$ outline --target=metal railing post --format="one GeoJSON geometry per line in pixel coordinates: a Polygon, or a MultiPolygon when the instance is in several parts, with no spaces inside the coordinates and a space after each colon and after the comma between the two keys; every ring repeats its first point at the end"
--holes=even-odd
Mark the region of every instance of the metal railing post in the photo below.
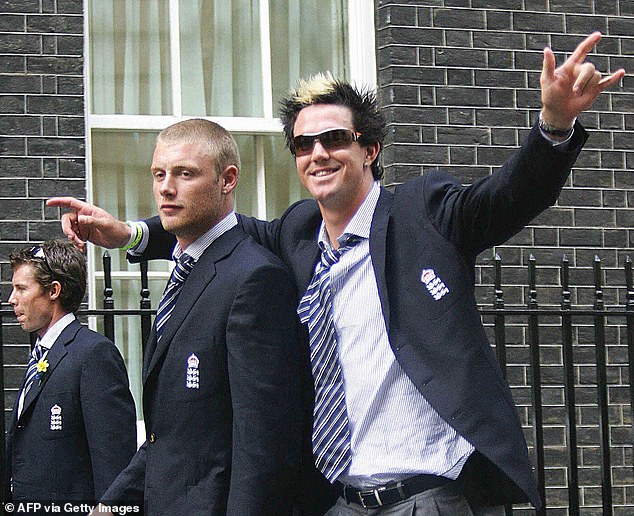
{"type": "Polygon", "coordinates": [[[536,471],[538,483],[538,487],[543,504],[542,509],[537,511],[537,515],[546,515],[545,467],[544,450],[543,427],[542,389],[540,355],[539,324],[537,311],[538,307],[536,285],[536,260],[531,253],[529,260],[529,296],[528,307],[530,312],[528,316],[528,336],[530,352],[531,385],[533,405],[533,418],[532,422],[536,471]]]}
{"type": "Polygon", "coordinates": [[[601,440],[602,497],[603,515],[608,516],[613,515],[612,502],[612,488],[611,471],[610,448],[607,382],[605,330],[605,312],[601,276],[601,259],[595,255],[594,266],[594,282],[595,286],[594,319],[596,363],[597,398],[599,409],[599,421],[601,440]]]}
{"type": "MultiPolygon", "coordinates": [[[[140,297],[141,295],[140,307],[142,310],[151,309],[151,304],[148,276],[148,263],[146,261],[140,263],[141,281],[141,286],[140,297]]],[[[152,326],[152,321],[150,313],[141,313],[141,323],[142,349],[143,357],[145,354],[146,345],[150,334],[152,326]]]]}
{"type": "Polygon", "coordinates": [[[569,259],[564,255],[562,261],[561,275],[562,293],[561,307],[562,311],[562,343],[564,374],[564,396],[566,408],[566,427],[568,462],[567,474],[568,482],[568,497],[570,514],[579,514],[579,495],[577,433],[575,387],[573,353],[572,319],[571,312],[571,294],[569,284],[569,259]]]}
{"type": "MultiPolygon", "coordinates": [[[[104,310],[114,310],[114,305],[111,270],[111,257],[108,251],[106,250],[103,255],[104,280],[103,305],[104,310]]],[[[115,342],[114,314],[105,312],[104,315],[104,335],[113,342],[115,342]]]]}

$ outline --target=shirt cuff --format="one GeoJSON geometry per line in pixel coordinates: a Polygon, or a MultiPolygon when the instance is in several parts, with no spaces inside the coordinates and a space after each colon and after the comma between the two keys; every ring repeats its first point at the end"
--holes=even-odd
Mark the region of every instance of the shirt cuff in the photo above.
{"type": "Polygon", "coordinates": [[[564,152],[568,149],[569,143],[573,136],[575,131],[574,126],[569,135],[565,140],[561,141],[553,139],[551,136],[540,128],[540,132],[543,137],[555,148],[560,151],[564,152]]]}
{"type": "Polygon", "coordinates": [[[137,245],[134,246],[127,251],[130,255],[135,256],[141,256],[145,251],[147,247],[149,240],[149,229],[145,221],[141,220],[136,222],[140,225],[142,235],[140,240],[137,245]]]}

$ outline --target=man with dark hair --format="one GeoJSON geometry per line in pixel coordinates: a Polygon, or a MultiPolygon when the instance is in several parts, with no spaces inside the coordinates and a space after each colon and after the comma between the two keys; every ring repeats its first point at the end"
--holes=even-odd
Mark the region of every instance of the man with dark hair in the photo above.
{"type": "Polygon", "coordinates": [[[21,328],[38,336],[31,354],[24,381],[17,397],[7,437],[7,500],[47,502],[54,501],[73,501],[91,503],[100,498],[119,473],[126,467],[136,450],[136,421],[134,401],[129,390],[126,368],[118,350],[110,340],[80,324],[74,314],[84,298],[87,277],[85,256],[68,242],[54,240],[15,251],[10,255],[13,289],[9,299],[21,328]]]}
{"type": "MultiPolygon", "coordinates": [[[[497,365],[480,320],[474,295],[475,257],[489,247],[503,243],[555,202],[587,137],[576,116],[591,106],[600,93],[623,78],[624,69],[605,78],[584,58],[602,37],[596,32],[585,39],[558,69],[552,49],[545,49],[541,79],[542,112],[521,148],[494,174],[464,188],[455,178],[434,171],[387,191],[379,186],[380,170],[377,161],[386,129],[373,94],[323,74],[302,82],[283,103],[282,122],[289,147],[294,156],[300,180],[314,199],[295,203],[278,220],[268,223],[242,217],[243,228],[280,256],[293,271],[302,298],[297,311],[308,331],[315,388],[313,451],[316,466],[341,495],[327,515],[385,514],[396,515],[503,515],[505,503],[530,501],[537,507],[542,506],[510,389],[497,365]]],[[[64,217],[64,231],[77,245],[92,227],[109,234],[110,245],[124,243],[128,233],[121,232],[121,223],[90,217],[93,207],[86,206],[64,217]]],[[[148,221],[149,241],[136,248],[146,258],[162,257],[168,248],[158,219],[148,221]]],[[[51,204],[70,206],[58,199],[51,204]]]]}

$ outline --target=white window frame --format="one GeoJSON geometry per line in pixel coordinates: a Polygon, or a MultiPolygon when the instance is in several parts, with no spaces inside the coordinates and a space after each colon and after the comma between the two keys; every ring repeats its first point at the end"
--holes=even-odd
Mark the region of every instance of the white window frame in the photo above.
{"type": "MultiPolygon", "coordinates": [[[[85,72],[84,76],[86,145],[86,193],[88,202],[93,202],[92,131],[98,129],[129,131],[159,131],[172,124],[190,117],[182,116],[181,101],[181,83],[179,13],[179,0],[168,0],[170,19],[170,40],[172,109],[173,115],[167,116],[145,115],[103,115],[91,113],[90,41],[89,10],[86,1],[84,11],[85,36],[84,40],[85,72]]],[[[275,117],[272,101],[272,89],[269,8],[269,0],[260,0],[260,21],[263,105],[263,117],[197,117],[211,120],[221,125],[234,134],[248,134],[255,137],[256,151],[257,217],[267,220],[266,203],[266,188],[264,156],[264,139],[258,136],[279,135],[283,131],[279,119],[275,117]]],[[[372,88],[376,87],[374,0],[348,0],[347,15],[348,47],[350,78],[353,83],[372,88]]],[[[89,306],[94,309],[97,305],[96,278],[103,279],[103,272],[97,272],[95,266],[97,257],[93,246],[88,246],[89,306]]],[[[138,278],[138,272],[112,271],[112,279],[138,278]]],[[[168,273],[150,272],[150,278],[167,278],[168,273]]]]}

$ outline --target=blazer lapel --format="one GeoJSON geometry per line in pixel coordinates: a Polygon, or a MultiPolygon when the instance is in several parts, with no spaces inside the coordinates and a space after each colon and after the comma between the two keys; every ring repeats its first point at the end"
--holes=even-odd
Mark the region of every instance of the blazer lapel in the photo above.
{"type": "Polygon", "coordinates": [[[154,327],[148,342],[144,364],[143,381],[144,383],[167,349],[175,334],[208,284],[212,281],[216,274],[216,263],[231,253],[237,244],[246,237],[241,227],[237,226],[222,235],[209,246],[198,260],[184,284],[174,309],[167,322],[163,331],[163,335],[160,342],[156,343],[156,335],[154,327]]]}
{"type": "Polygon", "coordinates": [[[317,243],[317,235],[312,238],[299,241],[296,247],[294,259],[296,259],[296,278],[298,289],[298,293],[300,297],[304,295],[313,276],[316,262],[319,258],[321,252],[317,243]]]}
{"type": "Polygon", "coordinates": [[[62,332],[48,352],[45,359],[48,363],[47,371],[38,379],[34,381],[25,398],[20,418],[24,416],[30,406],[37,398],[41,392],[49,378],[57,366],[67,353],[66,347],[75,337],[81,326],[80,322],[74,319],[62,332]]]}
{"type": "Polygon", "coordinates": [[[149,341],[143,363],[148,365],[144,369],[143,381],[145,381],[157,364],[162,356],[167,350],[174,335],[183,322],[193,305],[206,287],[213,279],[216,273],[214,260],[206,259],[206,253],[204,253],[195,265],[182,288],[173,311],[166,323],[160,343],[156,341],[156,332],[154,327],[149,341]]]}
{"type": "Polygon", "coordinates": [[[394,196],[391,192],[381,187],[381,192],[374,213],[370,233],[370,253],[376,278],[381,305],[387,331],[389,332],[389,319],[390,311],[385,268],[386,264],[387,242],[387,234],[389,218],[394,196]]]}
{"type": "Polygon", "coordinates": [[[301,220],[301,226],[296,229],[297,233],[297,237],[293,239],[294,243],[291,251],[289,257],[292,264],[292,268],[300,297],[305,293],[313,276],[316,263],[319,259],[321,252],[318,243],[318,234],[322,221],[321,213],[316,202],[310,203],[311,211],[307,214],[306,218],[301,220]]]}

